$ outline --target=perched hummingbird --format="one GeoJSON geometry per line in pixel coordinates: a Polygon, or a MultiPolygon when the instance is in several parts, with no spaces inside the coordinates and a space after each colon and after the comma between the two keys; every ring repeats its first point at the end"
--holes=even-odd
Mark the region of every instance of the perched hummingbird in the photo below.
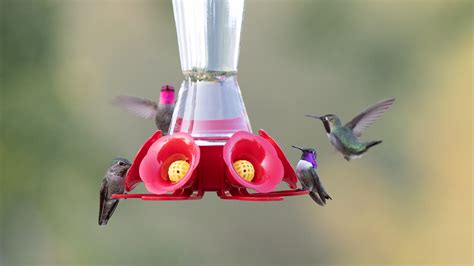
{"type": "Polygon", "coordinates": [[[382,142],[381,140],[365,142],[362,142],[358,139],[367,128],[371,125],[391,107],[395,100],[395,98],[390,98],[385,100],[377,102],[377,103],[371,106],[356,116],[346,124],[342,125],[341,120],[334,114],[329,114],[319,117],[321,116],[306,115],[306,116],[319,119],[322,121],[330,142],[336,149],[338,151],[343,154],[344,158],[348,161],[352,159],[360,158],[368,149],[382,142]]]}
{"type": "Polygon", "coordinates": [[[310,191],[309,195],[318,205],[323,206],[325,205],[327,199],[332,199],[325,190],[323,186],[319,177],[316,172],[317,166],[316,156],[316,151],[311,148],[302,148],[295,146],[291,147],[301,150],[302,154],[301,158],[297,164],[296,170],[297,176],[299,180],[302,185],[303,189],[310,191]]]}
{"type": "Polygon", "coordinates": [[[114,99],[113,103],[133,113],[138,116],[143,118],[150,119],[154,118],[157,128],[163,132],[163,134],[167,134],[168,132],[175,105],[175,94],[174,87],[170,85],[165,85],[161,87],[159,103],[149,100],[131,96],[119,96],[114,99]]]}
{"type": "Polygon", "coordinates": [[[104,227],[113,214],[119,202],[119,199],[113,199],[111,195],[118,193],[124,193],[124,180],[126,172],[130,168],[131,164],[127,159],[119,158],[115,158],[108,169],[103,178],[100,189],[100,207],[99,211],[98,224],[104,227]]]}

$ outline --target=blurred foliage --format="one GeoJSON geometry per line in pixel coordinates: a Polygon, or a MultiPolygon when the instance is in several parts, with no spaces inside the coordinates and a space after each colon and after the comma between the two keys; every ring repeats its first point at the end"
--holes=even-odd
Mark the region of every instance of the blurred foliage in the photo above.
{"type": "Polygon", "coordinates": [[[294,163],[298,160],[298,152],[291,150],[289,145],[309,145],[318,147],[320,174],[334,199],[324,208],[319,208],[306,198],[293,198],[277,203],[224,202],[211,195],[198,202],[158,202],[122,201],[108,228],[97,227],[98,186],[109,160],[116,156],[133,157],[138,147],[153,131],[153,125],[115,109],[108,104],[111,96],[122,93],[155,98],[161,83],[179,84],[181,77],[171,1],[64,1],[2,0],[0,7],[0,127],[0,265],[53,264],[251,264],[255,265],[420,263],[427,264],[472,264],[472,1],[247,1],[242,40],[239,81],[254,129],[263,128],[276,137],[294,163]],[[395,107],[372,127],[364,139],[382,138],[385,143],[360,160],[348,163],[331,150],[321,125],[302,116],[306,113],[320,114],[336,111],[345,121],[368,104],[389,96],[397,96],[395,107]]]}

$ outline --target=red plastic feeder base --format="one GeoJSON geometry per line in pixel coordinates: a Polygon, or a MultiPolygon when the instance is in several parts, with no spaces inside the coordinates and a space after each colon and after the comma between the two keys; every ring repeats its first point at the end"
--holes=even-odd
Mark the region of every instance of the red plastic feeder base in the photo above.
{"type": "MultiPolygon", "coordinates": [[[[282,197],[307,195],[309,191],[303,190],[285,190],[281,191],[276,191],[268,193],[255,193],[251,194],[246,191],[243,193],[232,194],[228,192],[222,191],[217,192],[218,197],[225,200],[257,201],[280,201],[284,199],[282,197]]],[[[158,195],[156,194],[114,194],[112,197],[116,199],[139,199],[151,201],[193,200],[198,200],[203,198],[204,192],[187,195],[173,194],[158,195]]]]}
{"type": "Polygon", "coordinates": [[[246,132],[236,132],[224,146],[197,146],[191,136],[181,133],[163,137],[159,130],[145,142],[134,159],[125,181],[125,188],[127,192],[131,191],[139,182],[143,182],[150,194],[134,194],[130,193],[114,194],[112,198],[121,199],[133,199],[166,201],[173,200],[197,200],[202,198],[206,192],[216,192],[221,199],[228,200],[253,201],[281,201],[285,197],[307,195],[308,191],[296,189],[297,179],[296,174],[278,145],[265,131],[259,130],[259,136],[246,132]],[[190,165],[190,169],[182,179],[177,182],[171,182],[167,175],[167,167],[174,158],[187,161],[190,165]],[[250,181],[241,178],[234,169],[233,163],[238,160],[248,160],[255,169],[255,177],[250,181]],[[287,183],[290,190],[274,191],[275,187],[282,181],[287,183]],[[256,190],[251,194],[248,189],[256,190]]]}

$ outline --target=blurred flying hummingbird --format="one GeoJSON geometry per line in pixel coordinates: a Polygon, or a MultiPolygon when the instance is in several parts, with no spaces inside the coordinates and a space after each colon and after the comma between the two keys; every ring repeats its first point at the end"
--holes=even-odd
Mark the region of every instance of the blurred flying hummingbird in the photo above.
{"type": "Polygon", "coordinates": [[[332,199],[325,190],[323,186],[319,177],[316,172],[317,166],[316,156],[316,151],[311,148],[302,148],[295,146],[291,146],[302,151],[302,155],[300,160],[298,161],[296,169],[297,176],[299,180],[302,185],[303,189],[310,191],[309,195],[318,205],[323,206],[326,204],[326,199],[332,199]]]}
{"type": "Polygon", "coordinates": [[[367,128],[371,125],[391,107],[395,100],[395,98],[391,98],[377,102],[356,116],[350,121],[347,124],[343,125],[337,115],[333,114],[329,114],[319,117],[321,116],[306,115],[306,116],[319,119],[322,121],[330,142],[336,149],[338,151],[343,154],[344,158],[348,161],[352,159],[360,158],[370,148],[382,142],[381,140],[365,142],[362,142],[358,139],[367,128]]]}
{"type": "Polygon", "coordinates": [[[108,221],[113,214],[119,202],[119,199],[113,199],[111,195],[118,193],[124,193],[124,183],[125,175],[129,168],[130,168],[131,164],[127,159],[119,158],[115,158],[108,169],[103,178],[100,189],[100,207],[99,211],[98,224],[102,226],[107,225],[108,221]]]}
{"type": "Polygon", "coordinates": [[[174,87],[170,85],[165,85],[161,87],[160,98],[158,103],[150,100],[131,96],[119,96],[114,99],[113,103],[133,113],[138,116],[143,118],[150,119],[154,118],[157,128],[162,131],[165,136],[168,132],[169,128],[175,105],[175,94],[174,87]]]}

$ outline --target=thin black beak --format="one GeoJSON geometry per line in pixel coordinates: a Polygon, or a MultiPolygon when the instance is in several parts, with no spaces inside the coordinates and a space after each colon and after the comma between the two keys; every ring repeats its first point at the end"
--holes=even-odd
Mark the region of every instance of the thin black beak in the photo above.
{"type": "Polygon", "coordinates": [[[295,146],[292,145],[291,147],[298,149],[303,152],[304,151],[303,148],[302,148],[295,146]]]}
{"type": "Polygon", "coordinates": [[[317,116],[311,115],[304,115],[307,117],[315,118],[321,120],[322,122],[324,117],[317,116]]]}

